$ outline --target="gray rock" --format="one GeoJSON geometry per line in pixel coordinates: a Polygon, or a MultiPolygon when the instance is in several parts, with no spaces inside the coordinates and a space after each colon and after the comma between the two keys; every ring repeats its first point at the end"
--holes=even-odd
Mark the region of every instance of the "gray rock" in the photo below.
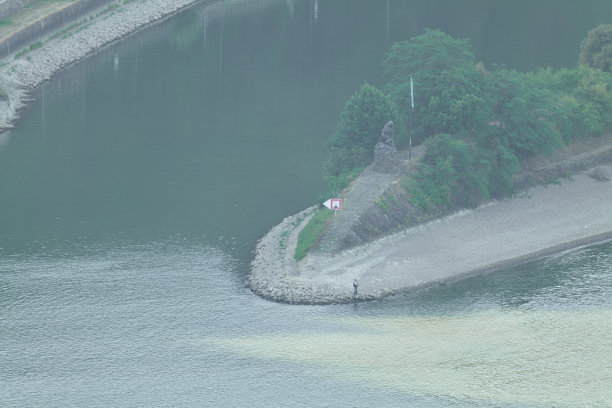
{"type": "Polygon", "coordinates": [[[391,173],[397,171],[399,168],[399,161],[397,157],[397,150],[394,143],[393,128],[393,122],[389,121],[384,127],[378,142],[374,148],[374,162],[373,167],[374,171],[384,173],[391,173]]]}
{"type": "Polygon", "coordinates": [[[394,125],[392,121],[389,121],[383,128],[381,135],[378,141],[379,145],[381,143],[389,145],[395,147],[394,142],[394,125]]]}
{"type": "Polygon", "coordinates": [[[597,167],[588,173],[588,176],[598,181],[604,182],[609,181],[610,181],[610,177],[608,173],[603,169],[601,167],[597,167]]]}

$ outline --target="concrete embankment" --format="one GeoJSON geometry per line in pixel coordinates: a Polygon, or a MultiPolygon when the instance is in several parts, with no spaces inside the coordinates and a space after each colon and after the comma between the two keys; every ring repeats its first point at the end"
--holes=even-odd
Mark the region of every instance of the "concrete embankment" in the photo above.
{"type": "MultiPolygon", "coordinates": [[[[36,37],[51,34],[44,29],[44,21],[53,26],[56,31],[76,20],[89,16],[87,22],[57,38],[42,38],[40,47],[29,51],[25,57],[15,59],[12,53],[5,57],[0,75],[0,87],[6,92],[0,101],[0,129],[10,128],[18,117],[18,111],[25,106],[28,92],[50,78],[55,74],[69,65],[84,58],[105,46],[117,41],[142,28],[170,16],[187,7],[203,0],[154,0],[131,2],[123,4],[107,13],[98,13],[102,6],[109,6],[106,1],[82,0],[59,12],[44,18],[17,36],[24,36],[17,43],[22,45],[36,37]]],[[[4,44],[5,51],[8,45],[4,44]]],[[[11,49],[13,53],[17,50],[11,49]]]]}
{"type": "MultiPolygon", "coordinates": [[[[574,248],[612,238],[612,182],[598,181],[584,171],[557,183],[532,188],[513,198],[489,203],[473,210],[468,210],[379,239],[371,243],[333,254],[312,253],[299,263],[292,259],[297,235],[306,222],[308,211],[286,219],[261,239],[257,246],[250,276],[250,284],[253,291],[264,297],[277,301],[293,303],[333,303],[353,301],[351,282],[356,277],[360,279],[359,299],[372,299],[425,286],[449,282],[467,276],[506,267],[574,248]]],[[[606,165],[599,168],[605,173],[612,174],[612,166],[606,165]]]]}

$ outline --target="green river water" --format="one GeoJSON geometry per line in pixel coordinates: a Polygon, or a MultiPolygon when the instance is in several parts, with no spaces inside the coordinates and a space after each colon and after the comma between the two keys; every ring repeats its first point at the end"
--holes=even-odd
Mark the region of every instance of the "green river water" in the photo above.
{"type": "Polygon", "coordinates": [[[15,130],[0,135],[0,407],[611,407],[612,403],[612,243],[602,243],[514,268],[376,302],[325,306],[295,306],[272,303],[253,295],[244,285],[256,240],[282,219],[311,205],[325,186],[321,178],[326,141],[346,100],[365,81],[380,85],[380,61],[391,42],[409,38],[428,28],[439,28],[458,38],[470,38],[476,56],[486,64],[501,63],[523,71],[549,65],[555,68],[575,66],[581,40],[596,24],[612,22],[612,2],[543,1],[256,0],[201,3],[169,20],[138,33],[70,68],[34,92],[35,101],[24,110],[15,130]]]}

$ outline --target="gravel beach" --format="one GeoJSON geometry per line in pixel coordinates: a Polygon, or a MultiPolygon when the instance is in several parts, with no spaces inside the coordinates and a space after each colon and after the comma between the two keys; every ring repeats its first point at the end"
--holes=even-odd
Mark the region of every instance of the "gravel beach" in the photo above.
{"type": "MultiPolygon", "coordinates": [[[[472,210],[463,211],[442,219],[422,225],[359,247],[330,256],[316,252],[298,263],[293,258],[297,235],[306,222],[311,209],[286,219],[261,239],[256,248],[249,281],[252,290],[265,298],[281,302],[315,304],[339,303],[354,301],[351,284],[354,278],[360,279],[358,300],[376,299],[392,294],[431,285],[442,284],[468,276],[498,269],[612,238],[612,182],[598,181],[583,172],[557,183],[530,189],[513,198],[492,202],[472,210]]],[[[612,166],[600,166],[608,175],[612,170],[612,166]]]]}

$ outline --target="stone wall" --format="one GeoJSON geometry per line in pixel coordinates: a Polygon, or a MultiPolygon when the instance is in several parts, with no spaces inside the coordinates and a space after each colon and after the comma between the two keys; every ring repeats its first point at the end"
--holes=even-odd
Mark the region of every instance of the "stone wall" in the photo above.
{"type": "Polygon", "coordinates": [[[564,160],[550,165],[535,169],[525,171],[515,177],[514,184],[516,190],[522,190],[540,184],[547,184],[581,171],[587,170],[603,164],[612,163],[612,146],[602,148],[598,149],[592,153],[580,154],[573,158],[564,160]]]}
{"type": "MultiPolygon", "coordinates": [[[[116,0],[81,0],[55,13],[49,15],[35,22],[31,25],[22,29],[3,41],[0,45],[0,58],[4,58],[12,53],[16,52],[43,36],[50,34],[59,28],[84,16],[91,11],[101,7],[108,3],[114,2],[116,0]]],[[[6,7],[16,6],[23,7],[25,3],[29,3],[33,0],[8,0],[4,3],[12,3],[6,7]]]]}
{"type": "Polygon", "coordinates": [[[0,0],[0,19],[6,19],[22,8],[30,4],[35,0],[0,0]]]}

